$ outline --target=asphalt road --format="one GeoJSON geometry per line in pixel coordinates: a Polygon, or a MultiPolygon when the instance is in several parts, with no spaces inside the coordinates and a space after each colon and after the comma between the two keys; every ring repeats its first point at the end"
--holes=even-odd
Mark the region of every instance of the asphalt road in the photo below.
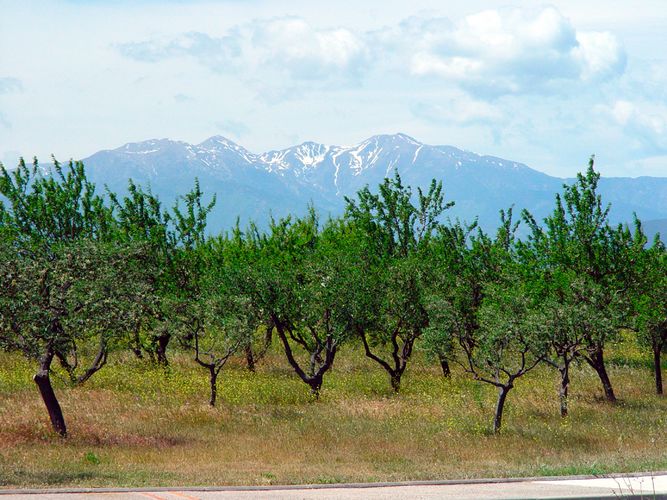
{"type": "Polygon", "coordinates": [[[199,488],[185,489],[119,490],[103,489],[83,491],[79,490],[42,491],[34,490],[0,490],[0,500],[28,499],[39,500],[86,500],[90,499],[173,500],[263,499],[274,500],[299,499],[326,500],[350,499],[361,500],[444,499],[507,499],[608,498],[667,499],[667,472],[659,475],[625,476],[579,479],[537,479],[495,482],[431,483],[407,483],[372,485],[351,485],[292,487],[242,488],[199,488]]]}

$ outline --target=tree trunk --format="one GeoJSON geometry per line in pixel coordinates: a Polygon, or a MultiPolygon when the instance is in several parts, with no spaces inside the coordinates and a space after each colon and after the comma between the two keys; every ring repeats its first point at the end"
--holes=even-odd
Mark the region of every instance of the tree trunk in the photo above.
{"type": "Polygon", "coordinates": [[[54,355],[53,350],[49,348],[45,354],[40,359],[40,367],[38,372],[34,375],[33,379],[39,390],[44,403],[48,411],[53,430],[61,436],[66,438],[67,431],[63,413],[50,381],[50,368],[54,355]]]}
{"type": "Polygon", "coordinates": [[[662,346],[658,344],[654,344],[653,348],[654,358],[654,370],[655,380],[656,394],[661,395],[663,394],[662,367],[661,364],[661,351],[662,346]]]}
{"type": "Polygon", "coordinates": [[[617,401],[615,394],[604,363],[603,351],[601,347],[597,347],[590,355],[585,358],[589,364],[597,373],[602,385],[604,391],[605,397],[607,401],[613,403],[617,401]]]}
{"type": "Polygon", "coordinates": [[[209,366],[210,376],[210,397],[209,404],[212,408],[215,406],[217,398],[217,381],[218,373],[215,368],[215,366],[209,366]]]}
{"type": "Polygon", "coordinates": [[[247,369],[251,372],[255,373],[255,360],[253,350],[251,345],[248,345],[245,349],[245,353],[247,369]]]}
{"type": "Polygon", "coordinates": [[[271,346],[273,337],[273,330],[275,326],[274,322],[273,321],[269,321],[266,325],[266,330],[264,340],[264,350],[266,351],[271,346]]]}
{"type": "Polygon", "coordinates": [[[393,361],[393,366],[372,352],[368,343],[366,333],[363,329],[359,329],[358,334],[363,344],[366,356],[376,362],[389,374],[391,386],[394,393],[398,393],[400,390],[401,379],[406,367],[406,365],[411,353],[411,345],[405,344],[402,359],[399,355],[399,346],[396,340],[397,336],[396,333],[393,337],[392,342],[393,349],[391,354],[393,361]]]}
{"type": "Polygon", "coordinates": [[[323,381],[323,377],[319,376],[321,377],[314,377],[309,380],[308,384],[311,388],[311,394],[314,398],[315,400],[319,400],[320,392],[323,381]]]}
{"type": "Polygon", "coordinates": [[[499,393],[495,411],[493,430],[494,434],[499,433],[502,423],[502,418],[507,395],[512,386],[502,386],[498,388],[499,393]]]}
{"type": "Polygon", "coordinates": [[[389,375],[391,375],[391,387],[395,394],[399,394],[400,390],[402,373],[397,372],[393,372],[389,375]]]}
{"type": "Polygon", "coordinates": [[[159,364],[166,367],[169,364],[167,356],[167,347],[170,341],[171,335],[167,334],[163,334],[157,337],[157,341],[156,352],[158,365],[159,364]]]}
{"type": "Polygon", "coordinates": [[[559,369],[561,376],[561,383],[559,392],[560,404],[560,414],[562,418],[568,417],[568,392],[570,380],[569,377],[569,362],[566,361],[564,367],[560,368],[559,369]]]}
{"type": "Polygon", "coordinates": [[[439,360],[442,371],[445,378],[450,378],[451,376],[451,372],[449,364],[447,359],[443,354],[439,354],[439,360]]]}
{"type": "Polygon", "coordinates": [[[76,380],[76,385],[82,385],[96,373],[100,370],[106,365],[107,361],[108,354],[106,338],[102,337],[100,341],[99,349],[95,359],[87,370],[80,376],[76,380]]]}
{"type": "MultiPolygon", "coordinates": [[[[284,351],[289,363],[303,382],[307,384],[311,389],[311,393],[317,401],[319,398],[320,391],[323,381],[323,376],[332,366],[337,350],[336,343],[332,338],[328,337],[325,343],[325,358],[316,373],[310,375],[305,372],[294,357],[293,353],[285,332],[285,328],[279,321],[274,321],[278,334],[279,339],[283,345],[284,351]]],[[[311,353],[311,363],[314,355],[311,353]]]]}
{"type": "Polygon", "coordinates": [[[139,348],[132,346],[131,349],[133,353],[138,360],[143,360],[144,358],[142,351],[139,348]]]}

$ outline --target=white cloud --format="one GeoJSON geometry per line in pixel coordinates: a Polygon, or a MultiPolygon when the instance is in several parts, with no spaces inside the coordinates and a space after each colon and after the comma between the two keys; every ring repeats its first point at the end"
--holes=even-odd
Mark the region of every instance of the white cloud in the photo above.
{"type": "Polygon", "coordinates": [[[503,113],[497,106],[484,101],[477,100],[469,97],[464,94],[460,94],[450,98],[433,102],[420,102],[412,106],[412,110],[416,117],[422,118],[435,123],[441,123],[445,122],[460,125],[492,124],[500,121],[503,117],[503,113]]]}
{"type": "Polygon", "coordinates": [[[231,71],[236,60],[241,56],[241,47],[238,39],[234,36],[212,37],[204,33],[196,32],[190,32],[174,37],[159,37],[145,41],[120,44],[117,47],[121,54],[131,59],[143,62],[155,62],[178,57],[193,57],[201,63],[216,71],[231,71]]]}
{"type": "Polygon", "coordinates": [[[619,100],[607,109],[618,125],[622,126],[628,135],[635,143],[635,147],[645,156],[651,156],[667,153],[667,103],[619,100]]]}
{"type": "Polygon", "coordinates": [[[575,60],[579,63],[580,69],[580,77],[585,81],[597,79],[605,79],[620,74],[624,71],[626,63],[626,55],[618,40],[610,32],[583,32],[577,34],[578,46],[573,50],[572,55],[575,60]]]}
{"type": "Polygon", "coordinates": [[[327,29],[315,29],[302,19],[293,17],[254,22],[250,27],[252,46],[260,63],[284,70],[290,74],[293,78],[307,80],[325,78],[340,74],[350,77],[358,76],[368,62],[368,50],[363,39],[351,31],[343,28],[327,29]]]}
{"type": "Polygon", "coordinates": [[[118,46],[123,55],[143,62],[153,62],[175,57],[190,56],[214,71],[224,72],[231,69],[270,101],[281,101],[309,89],[331,88],[359,83],[373,69],[387,67],[412,80],[416,77],[430,77],[453,84],[479,98],[488,99],[510,94],[557,92],[563,90],[563,83],[582,83],[604,80],[624,72],[626,59],[623,48],[612,34],[605,32],[577,32],[569,20],[552,6],[536,11],[514,10],[488,10],[467,16],[455,23],[443,17],[411,17],[392,27],[362,33],[343,27],[317,27],[302,18],[293,16],[259,19],[228,29],[222,37],[191,31],[176,38],[155,39],[118,46]]]}
{"type": "Polygon", "coordinates": [[[122,44],[117,47],[122,55],[138,61],[153,63],[177,57],[191,57],[215,72],[233,71],[268,96],[283,96],[274,98],[279,100],[291,95],[292,87],[299,82],[312,84],[342,84],[357,81],[369,63],[369,54],[364,38],[345,28],[317,29],[299,17],[282,17],[254,21],[231,28],[222,38],[198,32],[191,32],[175,37],[164,37],[138,42],[122,44]],[[264,92],[262,81],[269,80],[276,89],[264,92]]]}
{"type": "Polygon", "coordinates": [[[396,44],[413,47],[408,55],[410,72],[415,76],[434,77],[457,84],[462,88],[481,97],[489,98],[507,94],[530,93],[557,89],[562,82],[584,82],[595,79],[606,79],[622,73],[625,67],[625,52],[614,36],[606,32],[577,32],[568,19],[554,8],[549,7],[533,13],[518,9],[506,11],[490,10],[467,16],[455,24],[431,19],[412,19],[402,24],[400,29],[393,34],[404,41],[396,44]]]}

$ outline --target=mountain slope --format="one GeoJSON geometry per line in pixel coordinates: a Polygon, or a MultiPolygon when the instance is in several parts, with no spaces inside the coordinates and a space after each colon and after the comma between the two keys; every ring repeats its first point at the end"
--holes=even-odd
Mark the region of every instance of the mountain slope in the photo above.
{"type": "Polygon", "coordinates": [[[643,221],[643,228],[648,238],[650,244],[658,233],[659,234],[663,242],[667,243],[667,219],[658,219],[656,220],[649,220],[643,221]]]}
{"type": "MultiPolygon", "coordinates": [[[[303,214],[311,202],[323,215],[343,213],[345,196],[350,196],[366,185],[374,187],[397,169],[407,185],[427,187],[432,178],[443,180],[446,199],[455,201],[456,205],[446,215],[470,221],[479,216],[480,225],[488,229],[496,227],[499,209],[515,205],[515,212],[527,207],[538,218],[544,217],[553,207],[554,196],[568,180],[549,176],[520,163],[490,156],[482,156],[450,146],[434,146],[423,144],[404,134],[374,136],[351,147],[331,146],[308,142],[283,150],[254,154],[224,137],[216,136],[196,145],[163,139],[127,144],[117,149],[99,152],[84,160],[94,182],[122,192],[126,187],[128,178],[150,186],[168,205],[191,187],[197,176],[205,193],[216,193],[219,201],[211,218],[211,231],[231,228],[239,215],[243,224],[252,219],[263,225],[273,216],[280,217],[289,213],[303,214]]],[[[667,219],[667,178],[603,178],[600,185],[604,200],[612,203],[612,222],[631,221],[633,211],[642,219],[667,219]]]]}

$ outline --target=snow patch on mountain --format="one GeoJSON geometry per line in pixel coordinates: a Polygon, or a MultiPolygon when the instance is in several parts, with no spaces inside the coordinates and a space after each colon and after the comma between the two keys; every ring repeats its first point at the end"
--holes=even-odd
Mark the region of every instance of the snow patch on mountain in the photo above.
{"type": "MultiPolygon", "coordinates": [[[[499,209],[514,205],[531,209],[539,221],[552,206],[553,196],[567,180],[548,176],[518,162],[463,150],[452,146],[424,144],[405,134],[373,136],[356,144],[341,146],[307,142],[284,149],[254,153],[222,136],[213,136],[198,144],[161,139],[129,143],[116,149],[101,151],[83,160],[95,183],[121,193],[127,186],[128,177],[151,188],[166,204],[170,204],[193,185],[194,179],[198,178],[205,193],[218,193],[218,202],[211,216],[211,229],[215,231],[232,227],[239,215],[244,223],[251,219],[260,222],[289,214],[302,214],[310,202],[323,214],[340,214],[344,209],[344,196],[351,196],[366,185],[374,187],[398,170],[406,185],[426,187],[433,178],[443,181],[448,200],[454,200],[456,204],[446,216],[471,221],[477,217],[483,228],[497,227],[499,209]]],[[[627,222],[635,211],[642,218],[654,220],[667,218],[667,178],[623,179],[603,178],[601,184],[614,207],[614,221],[627,222]]]]}

